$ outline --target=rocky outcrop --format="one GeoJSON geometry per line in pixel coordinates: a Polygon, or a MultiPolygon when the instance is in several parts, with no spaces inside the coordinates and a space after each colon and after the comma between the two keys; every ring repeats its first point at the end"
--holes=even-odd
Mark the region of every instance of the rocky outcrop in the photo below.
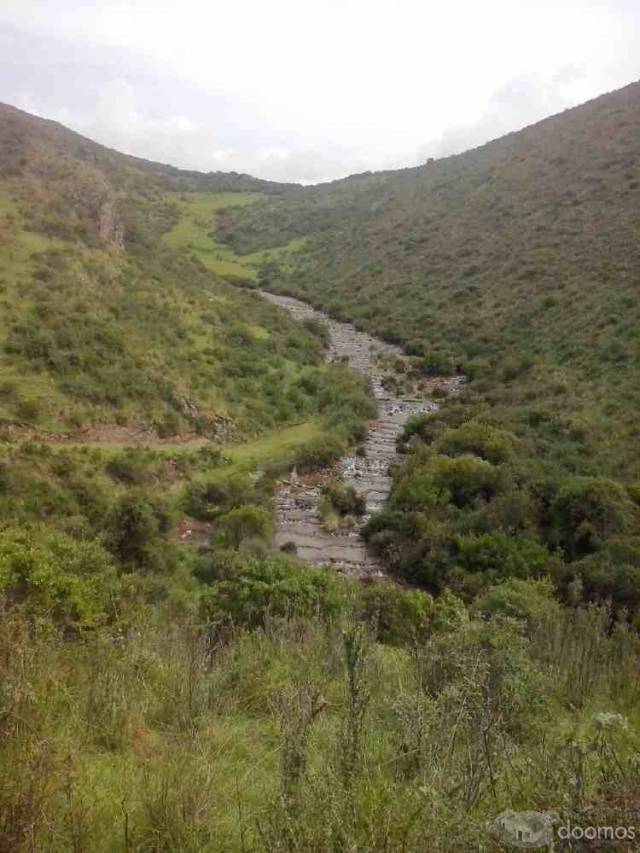
{"type": "Polygon", "coordinates": [[[202,434],[213,440],[222,443],[229,443],[237,439],[237,431],[233,419],[226,414],[218,413],[211,415],[205,415],[201,410],[197,402],[189,397],[176,395],[173,402],[175,406],[182,415],[194,424],[198,424],[202,434]]]}
{"type": "Polygon", "coordinates": [[[118,216],[115,193],[104,176],[91,166],[76,163],[71,171],[56,181],[61,195],[81,218],[92,223],[96,230],[100,243],[122,249],[124,242],[124,231],[118,216]]]}
{"type": "Polygon", "coordinates": [[[123,248],[124,244],[124,230],[117,216],[115,203],[112,197],[108,197],[103,200],[98,212],[98,221],[99,237],[102,242],[111,244],[119,248],[123,248]]]}

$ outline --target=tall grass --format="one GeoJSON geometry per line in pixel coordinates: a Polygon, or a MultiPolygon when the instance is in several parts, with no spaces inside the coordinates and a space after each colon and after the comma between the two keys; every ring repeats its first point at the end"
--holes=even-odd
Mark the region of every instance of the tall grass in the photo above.
{"type": "Polygon", "coordinates": [[[638,640],[622,626],[611,630],[605,610],[560,611],[548,606],[557,623],[553,633],[544,613],[536,625],[503,617],[455,618],[425,639],[394,646],[380,644],[367,626],[343,615],[338,619],[266,619],[262,629],[218,632],[203,624],[149,610],[135,613],[136,630],[115,626],[69,641],[44,619],[36,621],[18,607],[5,606],[0,614],[1,726],[0,765],[0,851],[244,851],[461,850],[492,844],[487,823],[503,809],[554,809],[572,820],[638,806],[640,699],[637,686],[638,640]]]}

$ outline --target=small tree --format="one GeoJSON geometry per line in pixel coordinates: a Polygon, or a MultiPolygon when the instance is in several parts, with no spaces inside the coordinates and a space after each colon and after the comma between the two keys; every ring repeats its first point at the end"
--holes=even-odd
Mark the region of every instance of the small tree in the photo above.
{"type": "Polygon", "coordinates": [[[221,517],[213,539],[216,543],[228,548],[238,550],[243,542],[247,540],[260,540],[267,541],[271,534],[271,517],[268,511],[260,507],[252,505],[245,505],[231,510],[221,517]]]}
{"type": "Polygon", "coordinates": [[[130,566],[145,567],[151,562],[155,562],[152,552],[160,537],[168,533],[171,527],[171,518],[163,505],[142,493],[129,493],[121,497],[111,511],[107,520],[108,542],[111,550],[124,565],[130,566]]]}

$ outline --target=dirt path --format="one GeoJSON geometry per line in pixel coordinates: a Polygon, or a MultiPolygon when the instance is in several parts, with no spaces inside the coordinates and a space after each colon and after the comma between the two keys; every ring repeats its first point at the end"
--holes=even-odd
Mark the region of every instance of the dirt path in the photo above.
{"type": "MultiPolygon", "coordinates": [[[[364,444],[364,455],[344,457],[340,462],[338,473],[366,497],[366,519],[384,505],[391,488],[389,466],[396,458],[396,441],[411,414],[433,411],[439,406],[429,395],[429,390],[437,386],[453,390],[461,384],[463,378],[435,378],[424,384],[419,394],[414,389],[405,396],[397,396],[384,389],[383,380],[386,372],[381,364],[385,356],[391,356],[394,361],[404,357],[401,349],[356,330],[353,325],[332,320],[299,300],[262,292],[265,299],[289,311],[295,319],[302,320],[311,318],[322,322],[329,330],[331,342],[327,358],[346,358],[351,367],[368,377],[372,391],[378,403],[379,418],[371,423],[364,444]]],[[[383,565],[368,553],[357,529],[329,533],[321,526],[318,510],[321,487],[317,482],[305,482],[293,477],[276,493],[276,544],[295,543],[299,557],[314,564],[331,564],[338,570],[355,577],[376,577],[384,574],[383,565]]]]}
{"type": "Polygon", "coordinates": [[[14,436],[22,440],[28,440],[54,446],[69,447],[81,447],[85,446],[103,448],[140,447],[163,450],[196,449],[211,443],[211,439],[196,433],[183,433],[161,439],[152,427],[131,427],[108,423],[95,424],[85,428],[66,432],[46,430],[29,423],[14,421],[4,421],[3,426],[14,436]]]}

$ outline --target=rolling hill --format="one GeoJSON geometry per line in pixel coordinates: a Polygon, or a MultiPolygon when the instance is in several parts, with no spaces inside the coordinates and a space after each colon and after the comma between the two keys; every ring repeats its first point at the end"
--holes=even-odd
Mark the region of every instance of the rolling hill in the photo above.
{"type": "Polygon", "coordinates": [[[222,213],[216,235],[239,252],[266,252],[259,279],[266,288],[302,297],[338,317],[405,345],[416,373],[463,372],[469,380],[464,394],[444,407],[440,414],[411,423],[403,439],[408,462],[397,470],[389,508],[369,524],[368,538],[401,576],[440,592],[446,586],[471,599],[493,579],[508,574],[552,575],[569,600],[578,588],[587,600],[609,598],[637,615],[640,602],[640,458],[638,454],[640,389],[640,82],[466,153],[401,171],[360,175],[222,213]],[[294,239],[299,247],[284,267],[268,250],[294,239]]]}
{"type": "Polygon", "coordinates": [[[640,205],[640,82],[466,153],[395,172],[361,175],[227,212],[218,225],[218,236],[239,252],[265,250],[297,237],[301,244],[294,265],[282,271],[275,262],[263,269],[265,286],[305,298],[330,312],[406,346],[436,368],[454,367],[492,386],[491,406],[520,409],[510,422],[538,416],[524,410],[537,410],[546,430],[587,432],[588,453],[597,457],[596,465],[627,477],[640,475],[636,446],[639,436],[636,415],[640,401],[640,205]]]}
{"type": "MultiPolygon", "coordinates": [[[[245,202],[274,193],[295,192],[296,188],[235,174],[186,172],[116,153],[49,121],[33,117],[7,105],[0,105],[0,286],[3,309],[0,321],[0,417],[12,428],[32,427],[65,434],[96,423],[152,429],[163,435],[194,431],[224,441],[312,415],[318,408],[299,382],[306,369],[321,364],[322,341],[258,299],[229,286],[223,275],[234,269],[232,263],[208,263],[182,235],[197,227],[182,215],[193,208],[193,200],[204,198],[210,207],[245,202]]],[[[209,221],[205,221],[201,240],[212,246],[209,221]]]]}

